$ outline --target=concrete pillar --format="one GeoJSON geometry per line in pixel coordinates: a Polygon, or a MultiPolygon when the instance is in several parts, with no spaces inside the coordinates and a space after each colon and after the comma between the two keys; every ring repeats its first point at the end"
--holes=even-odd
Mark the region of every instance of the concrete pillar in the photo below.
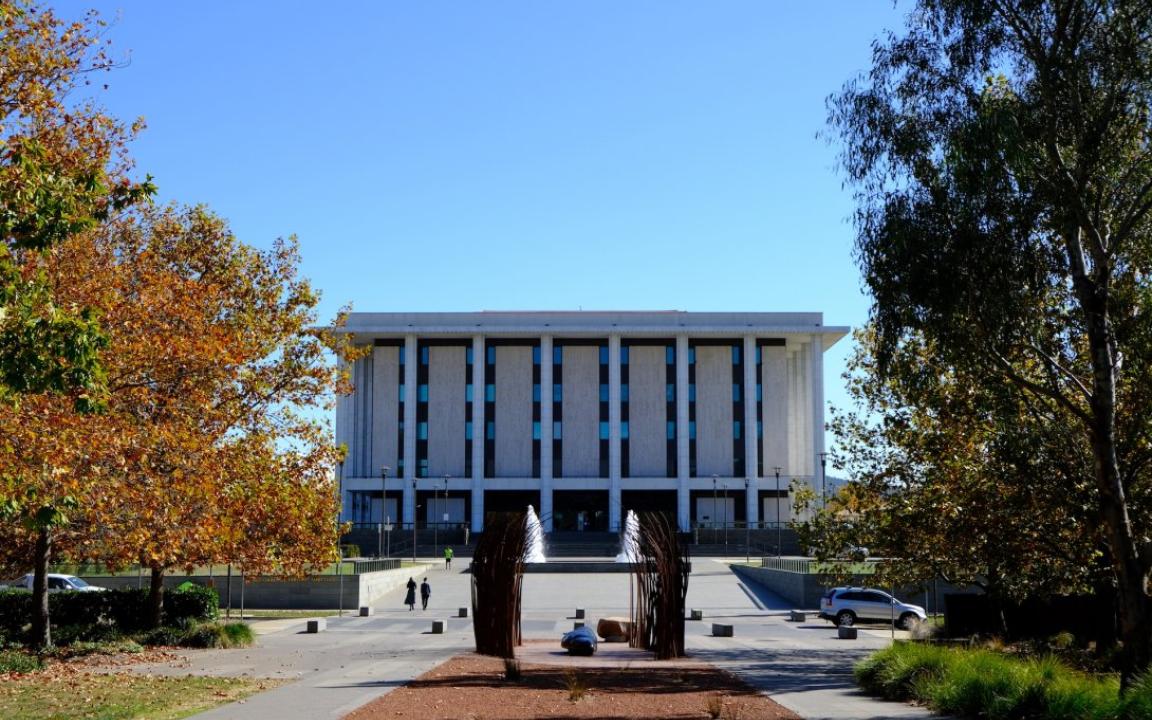
{"type": "MultiPolygon", "coordinates": [[[[811,396],[811,423],[813,474],[820,473],[819,455],[824,452],[824,419],[823,406],[824,402],[823,383],[823,351],[822,336],[818,334],[812,334],[809,378],[809,384],[811,396]]],[[[821,476],[818,481],[823,484],[826,479],[821,476]]]]}
{"type": "Polygon", "coordinates": [[[417,374],[419,359],[416,334],[410,334],[405,336],[404,393],[404,455],[403,514],[404,522],[411,523],[416,520],[415,495],[412,485],[417,475],[418,465],[416,456],[417,418],[416,408],[418,399],[417,374]]]}
{"type": "Polygon", "coordinates": [[[486,353],[484,335],[474,335],[472,339],[472,434],[471,455],[472,453],[471,506],[472,511],[471,524],[472,532],[482,532],[484,513],[484,445],[486,421],[485,412],[486,353]]]}
{"type": "Polygon", "coordinates": [[[620,359],[621,337],[615,334],[609,336],[608,353],[609,397],[609,531],[619,532],[621,520],[621,411],[620,405],[621,397],[621,374],[620,359]]]}
{"type": "Polygon", "coordinates": [[[743,374],[744,394],[743,433],[745,453],[745,477],[748,481],[745,503],[746,511],[745,521],[751,524],[759,522],[759,505],[757,501],[759,485],[758,461],[759,453],[759,444],[757,436],[756,389],[756,337],[746,336],[743,341],[743,374]]]}
{"type": "Polygon", "coordinates": [[[540,481],[541,503],[540,513],[543,532],[550,534],[553,530],[553,451],[553,340],[551,336],[541,336],[540,341],[540,399],[540,481]]]}
{"type": "Polygon", "coordinates": [[[686,334],[676,337],[676,363],[677,453],[678,522],[681,532],[691,531],[690,481],[689,408],[689,396],[688,391],[689,377],[688,366],[689,344],[686,334]]]}

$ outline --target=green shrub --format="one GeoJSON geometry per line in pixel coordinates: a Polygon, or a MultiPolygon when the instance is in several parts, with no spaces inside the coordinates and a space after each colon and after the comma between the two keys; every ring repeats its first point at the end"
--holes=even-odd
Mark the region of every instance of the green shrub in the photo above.
{"type": "Polygon", "coordinates": [[[1112,676],[1102,678],[1072,670],[1055,658],[1020,659],[1003,655],[988,649],[951,649],[919,644],[898,643],[872,655],[856,667],[856,680],[867,692],[895,699],[913,699],[925,703],[937,712],[959,716],[985,717],[994,720],[1033,718],[1048,720],[1091,720],[1152,718],[1152,681],[1142,679],[1121,702],[1118,681],[1112,676]]]}
{"type": "Polygon", "coordinates": [[[224,634],[221,626],[213,623],[194,626],[184,633],[179,644],[186,647],[199,648],[224,648],[224,634]]]}
{"type": "Polygon", "coordinates": [[[68,625],[61,627],[54,627],[52,631],[52,639],[55,644],[70,645],[81,642],[96,643],[116,642],[122,639],[123,635],[116,626],[106,622],[97,622],[89,625],[68,625]]]}
{"type": "Polygon", "coordinates": [[[0,673],[23,673],[32,672],[41,668],[42,664],[41,660],[35,655],[18,650],[0,650],[0,673]]]}
{"type": "Polygon", "coordinates": [[[228,640],[226,647],[246,647],[251,645],[254,641],[254,635],[251,628],[248,624],[240,622],[233,622],[222,625],[224,637],[228,640]]]}
{"type": "Polygon", "coordinates": [[[140,633],[136,636],[138,641],[144,645],[149,646],[178,646],[182,644],[186,631],[182,629],[167,626],[164,626],[140,633]]]}
{"type": "Polygon", "coordinates": [[[165,593],[164,604],[164,620],[167,625],[180,625],[189,621],[198,621],[215,620],[219,615],[219,599],[215,590],[199,585],[193,585],[186,587],[189,583],[185,583],[179,588],[165,593]]]}
{"type": "Polygon", "coordinates": [[[341,558],[361,557],[361,550],[358,544],[345,544],[340,546],[341,554],[341,558]]]}
{"type": "Polygon", "coordinates": [[[15,641],[23,639],[25,632],[30,621],[32,604],[32,594],[25,590],[14,590],[0,590],[0,636],[6,641],[15,641]]]}

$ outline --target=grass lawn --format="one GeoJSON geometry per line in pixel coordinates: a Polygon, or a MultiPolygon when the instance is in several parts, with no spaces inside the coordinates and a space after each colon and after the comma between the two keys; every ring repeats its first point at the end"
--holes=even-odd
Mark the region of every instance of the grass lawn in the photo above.
{"type": "Polygon", "coordinates": [[[218,705],[236,700],[277,685],[278,681],[241,678],[183,677],[177,678],[150,676],[130,673],[104,674],[71,671],[63,673],[50,670],[20,675],[0,675],[0,717],[33,720],[47,720],[51,718],[81,718],[105,720],[164,720],[187,717],[218,705]]]}

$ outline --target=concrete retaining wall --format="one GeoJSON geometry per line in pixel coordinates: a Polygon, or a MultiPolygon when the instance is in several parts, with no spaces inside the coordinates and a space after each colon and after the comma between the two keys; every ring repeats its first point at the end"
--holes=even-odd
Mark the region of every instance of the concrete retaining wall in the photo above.
{"type": "MultiPolygon", "coordinates": [[[[823,575],[808,574],[742,565],[732,565],[733,570],[743,579],[755,582],[787,600],[797,609],[811,610],[818,609],[821,597],[829,588],[839,585],[823,575]]],[[[980,593],[975,587],[960,587],[941,582],[934,586],[898,590],[895,594],[901,601],[922,606],[929,614],[942,613],[944,609],[943,601],[945,594],[961,593],[965,594],[980,593]]],[[[854,586],[869,586],[870,576],[859,576],[848,583],[854,586]]],[[[892,592],[886,588],[880,588],[887,592],[892,592]]]]}

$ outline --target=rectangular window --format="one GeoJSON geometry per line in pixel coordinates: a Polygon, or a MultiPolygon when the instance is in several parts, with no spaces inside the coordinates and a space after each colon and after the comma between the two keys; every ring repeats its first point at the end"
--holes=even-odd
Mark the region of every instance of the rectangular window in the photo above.
{"type": "Polygon", "coordinates": [[[689,347],[688,354],[688,360],[689,364],[696,364],[696,349],[693,347],[689,347]]]}
{"type": "Polygon", "coordinates": [[[465,387],[465,400],[469,403],[473,402],[473,385],[469,382],[465,387]]]}
{"type": "Polygon", "coordinates": [[[428,346],[424,346],[420,348],[420,363],[424,365],[429,365],[429,358],[430,350],[428,346]]]}
{"type": "Polygon", "coordinates": [[[399,348],[399,363],[402,367],[405,363],[405,346],[401,345],[399,348]]]}
{"type": "Polygon", "coordinates": [[[757,344],[756,351],[755,360],[756,364],[762,364],[762,347],[757,344]]]}
{"type": "Polygon", "coordinates": [[[608,364],[608,348],[605,346],[600,346],[599,351],[599,360],[600,364],[608,364]]]}
{"type": "Polygon", "coordinates": [[[553,349],[553,364],[562,364],[563,352],[563,346],[555,346],[553,349]]]}
{"type": "Polygon", "coordinates": [[[689,421],[689,438],[692,440],[696,439],[696,421],[689,421]]]}
{"type": "Polygon", "coordinates": [[[602,440],[608,440],[610,436],[610,431],[609,424],[606,420],[599,423],[599,438],[602,440]]]}
{"type": "Polygon", "coordinates": [[[626,420],[620,423],[621,440],[629,438],[629,424],[626,420]]]}
{"type": "Polygon", "coordinates": [[[733,421],[733,439],[737,440],[741,439],[741,421],[733,421]]]}
{"type": "Polygon", "coordinates": [[[629,364],[629,348],[626,346],[620,348],[620,362],[623,366],[629,364]]]}
{"type": "Polygon", "coordinates": [[[739,383],[733,383],[732,388],[732,396],[733,402],[741,402],[741,387],[739,383]]]}
{"type": "Polygon", "coordinates": [[[398,398],[400,403],[403,403],[405,400],[405,384],[401,383],[398,388],[398,398]]]}
{"type": "Polygon", "coordinates": [[[757,438],[763,438],[763,426],[762,421],[757,421],[757,438]]]}
{"type": "Polygon", "coordinates": [[[562,421],[553,421],[553,439],[556,440],[562,439],[562,421]]]}
{"type": "Polygon", "coordinates": [[[495,425],[494,421],[486,421],[486,440],[495,440],[495,425]]]}
{"type": "Polygon", "coordinates": [[[675,365],[675,347],[670,345],[666,349],[666,364],[671,365],[675,365]]]}
{"type": "Polygon", "coordinates": [[[418,394],[417,401],[424,403],[428,402],[429,393],[429,389],[427,384],[420,384],[418,387],[418,394]]]}
{"type": "Polygon", "coordinates": [[[621,384],[621,402],[625,403],[629,402],[629,384],[621,384]]]}
{"type": "Polygon", "coordinates": [[[756,386],[756,402],[763,402],[763,385],[758,383],[756,386]]]}
{"type": "Polygon", "coordinates": [[[495,385],[492,383],[487,383],[485,390],[485,402],[495,402],[495,385]]]}
{"type": "Polygon", "coordinates": [[[676,440],[676,421],[667,421],[667,440],[676,440]]]}
{"type": "Polygon", "coordinates": [[[599,401],[606,404],[609,400],[609,388],[608,384],[603,383],[599,385],[599,401]]]}
{"type": "Polygon", "coordinates": [[[532,440],[541,440],[541,423],[537,421],[532,423],[532,440]]]}
{"type": "Polygon", "coordinates": [[[535,383],[533,386],[532,396],[533,402],[537,402],[537,403],[541,401],[541,387],[539,383],[535,383]]]}
{"type": "Polygon", "coordinates": [[[563,384],[553,384],[553,402],[562,402],[563,398],[563,384]]]}
{"type": "Polygon", "coordinates": [[[672,383],[666,383],[666,402],[676,402],[675,391],[675,385],[672,383]]]}
{"type": "Polygon", "coordinates": [[[420,422],[417,426],[417,440],[427,440],[428,436],[428,422],[420,422]]]}
{"type": "Polygon", "coordinates": [[[689,402],[696,402],[696,387],[695,383],[691,383],[688,388],[689,402]]]}
{"type": "Polygon", "coordinates": [[[541,348],[537,345],[532,347],[532,356],[533,364],[539,365],[541,362],[541,348]]]}
{"type": "Polygon", "coordinates": [[[732,347],[732,364],[740,364],[741,350],[740,346],[734,344],[732,347]]]}
{"type": "Polygon", "coordinates": [[[465,421],[465,438],[469,441],[473,439],[473,423],[470,421],[465,421]]]}
{"type": "Polygon", "coordinates": [[[473,347],[469,345],[466,349],[466,364],[473,364],[473,347]]]}
{"type": "Polygon", "coordinates": [[[496,346],[487,346],[486,349],[486,364],[493,365],[496,363],[496,346]]]}

